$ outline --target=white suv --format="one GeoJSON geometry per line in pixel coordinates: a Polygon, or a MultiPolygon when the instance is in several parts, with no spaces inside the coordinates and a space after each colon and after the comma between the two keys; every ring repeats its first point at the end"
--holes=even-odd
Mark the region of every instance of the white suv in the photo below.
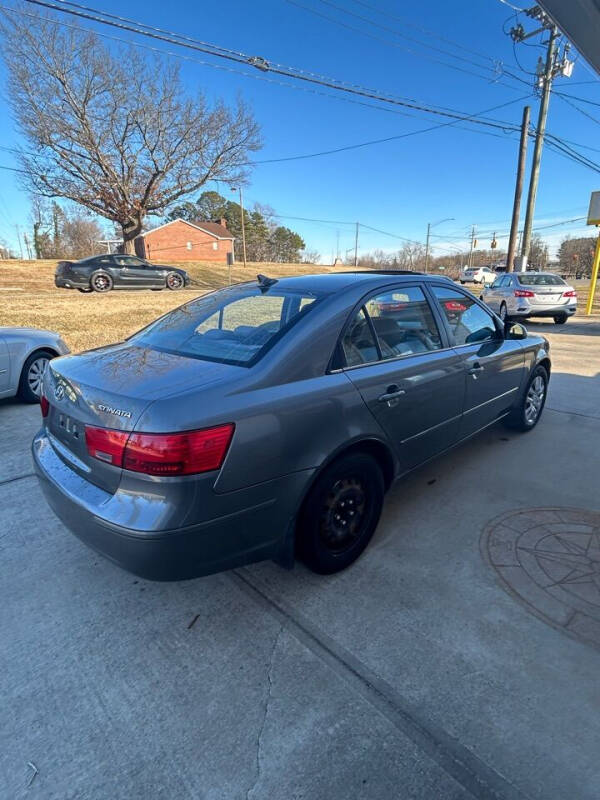
{"type": "Polygon", "coordinates": [[[459,281],[461,284],[470,283],[478,283],[486,286],[490,285],[495,281],[497,274],[494,270],[488,267],[476,267],[470,268],[464,267],[459,276],[459,281]]]}

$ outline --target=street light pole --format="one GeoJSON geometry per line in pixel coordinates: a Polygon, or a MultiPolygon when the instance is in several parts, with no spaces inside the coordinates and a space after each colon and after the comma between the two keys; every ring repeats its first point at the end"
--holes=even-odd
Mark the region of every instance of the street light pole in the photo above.
{"type": "Polygon", "coordinates": [[[445,218],[434,223],[428,223],[427,226],[426,249],[425,258],[425,273],[429,272],[428,271],[429,255],[430,245],[430,234],[431,228],[443,223],[447,221],[452,221],[456,218],[445,218]]]}
{"type": "MultiPolygon", "coordinates": [[[[245,226],[244,215],[243,196],[241,187],[239,187],[239,199],[241,219],[242,242],[243,264],[245,268],[247,266],[246,249],[245,226]]],[[[236,191],[236,187],[232,187],[231,191],[236,191]]]]}

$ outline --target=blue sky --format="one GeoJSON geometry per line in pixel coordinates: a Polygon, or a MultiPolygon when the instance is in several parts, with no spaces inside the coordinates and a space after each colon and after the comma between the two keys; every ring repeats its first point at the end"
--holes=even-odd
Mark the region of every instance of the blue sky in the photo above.
{"type": "MultiPolygon", "coordinates": [[[[471,114],[510,102],[488,116],[519,125],[526,94],[536,120],[538,100],[531,93],[531,78],[516,65],[511,39],[502,32],[515,22],[509,7],[498,0],[488,0],[400,4],[387,0],[257,0],[253,3],[231,0],[227,3],[191,4],[183,1],[131,0],[125,5],[115,0],[88,0],[93,6],[233,49],[414,100],[471,114]],[[529,83],[492,75],[495,60],[529,83]],[[383,26],[378,27],[338,10],[345,9],[383,26]],[[462,45],[460,49],[437,36],[462,45]]],[[[247,205],[256,201],[271,205],[282,217],[281,222],[301,232],[309,248],[318,250],[327,264],[338,245],[342,254],[354,244],[353,224],[302,222],[292,216],[362,223],[406,238],[424,241],[427,223],[454,217],[433,230],[434,253],[439,256],[465,244],[471,224],[478,225],[480,246],[487,246],[493,230],[507,233],[512,205],[518,136],[495,130],[482,133],[463,125],[446,127],[402,139],[327,156],[255,167],[245,191],[247,205]]],[[[99,26],[103,32],[181,54],[194,60],[180,59],[183,78],[191,93],[201,88],[209,98],[242,96],[253,108],[262,129],[265,146],[257,160],[305,154],[417,131],[446,120],[426,114],[410,116],[345,100],[341,96],[282,86],[257,70],[239,68],[253,77],[230,71],[226,62],[99,26]]],[[[600,188],[600,175],[545,148],[536,215],[536,225],[549,225],[586,214],[590,191],[600,188]]],[[[551,100],[548,128],[554,134],[599,150],[581,150],[600,163],[598,136],[600,107],[577,102],[596,122],[555,96],[551,100]]],[[[0,238],[16,248],[15,224],[28,225],[28,201],[12,172],[0,171],[0,238]]],[[[554,88],[600,103],[600,78],[579,58],[571,79],[557,79],[554,88]]],[[[361,228],[360,251],[398,248],[403,241],[361,228]]],[[[5,76],[2,72],[0,145],[14,147],[18,139],[5,105],[5,76]]],[[[584,224],[574,223],[540,230],[553,249],[565,234],[593,234],[584,224]]],[[[520,44],[515,51],[523,68],[533,70],[541,49],[520,44]]],[[[10,153],[0,150],[0,165],[15,165],[10,153]]],[[[531,31],[533,22],[521,14],[522,24],[531,31]]],[[[229,195],[229,186],[209,186],[229,195]]]]}

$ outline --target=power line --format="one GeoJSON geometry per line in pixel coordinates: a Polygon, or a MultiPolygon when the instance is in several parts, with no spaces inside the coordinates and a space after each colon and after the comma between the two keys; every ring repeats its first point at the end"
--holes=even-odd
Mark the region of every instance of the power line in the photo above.
{"type": "MultiPolygon", "coordinates": [[[[187,36],[185,41],[177,41],[169,33],[158,34],[124,23],[105,19],[98,15],[103,13],[78,4],[78,8],[87,8],[85,12],[61,6],[45,0],[26,0],[28,3],[94,21],[102,24],[127,30],[137,34],[169,42],[176,45],[201,51],[217,57],[255,66],[260,70],[318,85],[385,103],[450,118],[465,119],[465,113],[436,107],[387,94],[375,89],[350,84],[335,78],[330,78],[296,68],[270,63],[258,56],[239,55],[234,50],[230,53],[224,48],[213,49],[217,47],[203,42],[195,44],[187,36]]],[[[509,127],[505,124],[495,127],[509,127]]],[[[60,0],[63,4],[66,0],[60,0]]]]}
{"type": "Polygon", "coordinates": [[[457,48],[476,56],[476,57],[496,63],[496,60],[489,56],[467,47],[463,44],[431,31],[419,25],[413,23],[404,18],[391,13],[363,0],[352,0],[356,4],[362,6],[388,18],[401,22],[405,26],[415,29],[429,36],[437,39],[457,48]]]}
{"type": "Polygon", "coordinates": [[[369,18],[338,5],[330,0],[318,0],[323,4],[331,7],[347,15],[351,16],[372,26],[391,33],[423,47],[427,48],[439,53],[475,66],[479,69],[483,69],[490,70],[495,72],[495,67],[483,66],[472,59],[454,54],[449,51],[429,44],[407,34],[395,28],[378,23],[369,18]]]}
{"type": "MultiPolygon", "coordinates": [[[[496,70],[492,70],[493,75],[483,75],[436,58],[424,54],[406,47],[394,41],[349,24],[303,4],[295,0],[285,0],[289,4],[298,7],[332,23],[366,37],[383,43],[451,69],[483,79],[489,82],[498,83],[499,75],[496,70]],[[496,81],[492,76],[496,75],[496,81]]],[[[326,0],[320,1],[362,20],[366,20],[366,18],[341,8],[326,0]]],[[[491,68],[476,64],[474,65],[480,69],[491,70],[491,68]]],[[[501,85],[513,89],[509,84],[502,83],[501,85]]],[[[454,58],[461,58],[451,54],[447,54],[454,58]]],[[[377,23],[370,22],[378,27],[377,23]]],[[[428,45],[420,45],[428,47],[428,45]]]]}

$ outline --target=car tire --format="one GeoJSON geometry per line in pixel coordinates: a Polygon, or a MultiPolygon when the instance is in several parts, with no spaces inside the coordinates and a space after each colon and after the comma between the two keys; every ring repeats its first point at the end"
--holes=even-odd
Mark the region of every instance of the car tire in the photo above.
{"type": "Polygon", "coordinates": [[[307,495],[299,515],[296,536],[296,547],[298,555],[311,570],[319,574],[333,574],[346,568],[358,558],[367,546],[377,526],[383,505],[384,481],[381,468],[373,457],[365,453],[354,453],[341,457],[324,469],[307,495]]]}
{"type": "Polygon", "coordinates": [[[184,278],[180,274],[173,272],[167,274],[165,282],[166,288],[172,291],[176,291],[182,289],[184,285],[184,278]]]}
{"type": "Polygon", "coordinates": [[[78,291],[82,293],[90,293],[94,290],[90,287],[82,288],[78,287],[78,291]]]}
{"type": "Polygon", "coordinates": [[[32,404],[39,403],[39,399],[41,388],[41,379],[46,366],[51,359],[55,357],[55,353],[48,350],[37,350],[27,358],[22,368],[17,395],[23,402],[32,404]]]}
{"type": "Polygon", "coordinates": [[[519,402],[503,420],[504,424],[511,429],[526,432],[531,430],[537,425],[544,409],[547,393],[549,377],[546,369],[540,365],[535,368],[529,378],[526,388],[519,402]]]}
{"type": "Polygon", "coordinates": [[[94,272],[90,278],[90,285],[93,291],[100,293],[105,293],[113,289],[114,282],[111,276],[105,272],[94,272]]]}
{"type": "Polygon", "coordinates": [[[508,313],[506,303],[502,302],[499,309],[499,316],[502,322],[505,323],[508,319],[508,313]]]}
{"type": "Polygon", "coordinates": [[[565,314],[562,314],[554,316],[554,323],[558,325],[562,325],[566,323],[569,317],[565,314]]]}

